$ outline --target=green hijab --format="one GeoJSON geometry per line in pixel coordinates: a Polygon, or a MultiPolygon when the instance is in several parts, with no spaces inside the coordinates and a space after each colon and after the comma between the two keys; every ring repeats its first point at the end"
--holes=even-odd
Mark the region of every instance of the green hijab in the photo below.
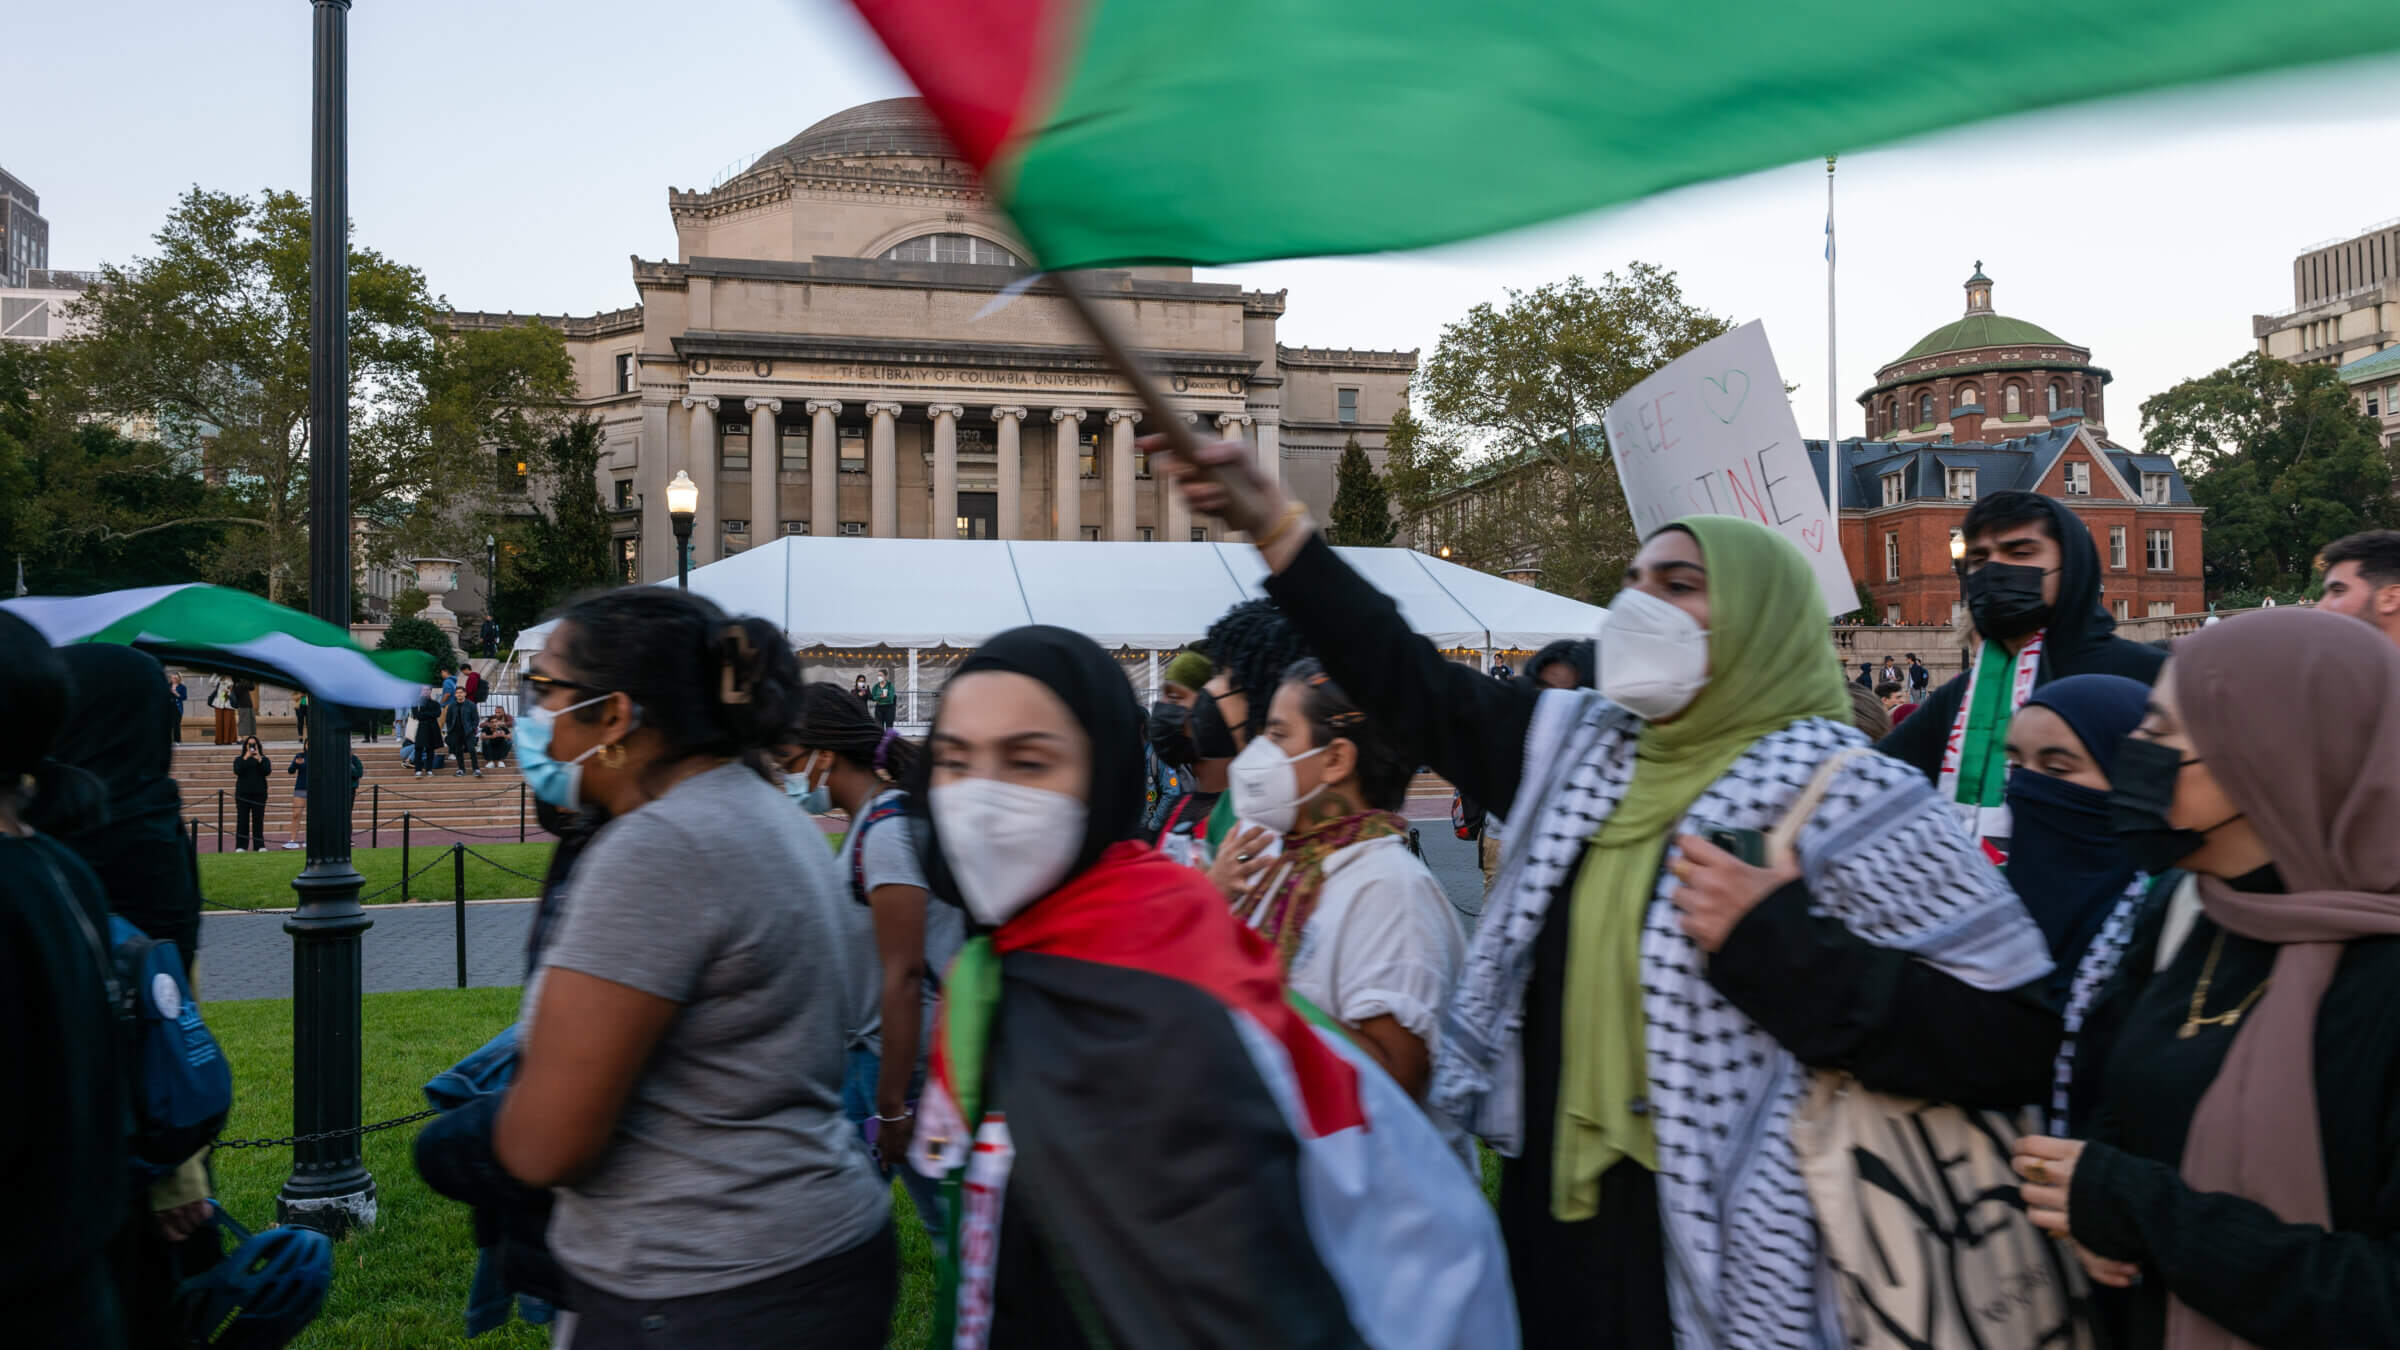
{"type": "Polygon", "coordinates": [[[1645,724],[1637,742],[1635,771],[1624,796],[1590,842],[1572,887],[1551,1206],[1561,1222],[1595,1216],[1601,1175],[1623,1157],[1656,1170],[1656,1138],[1644,1106],[1648,1082],[1639,962],[1640,934],[1670,833],[1700,795],[1757,740],[1809,717],[1846,722],[1851,708],[1812,570],[1794,545],[1767,527],[1739,518],[1703,514],[1668,525],[1694,536],[1708,572],[1710,678],[1688,708],[1669,722],[1645,724]]]}

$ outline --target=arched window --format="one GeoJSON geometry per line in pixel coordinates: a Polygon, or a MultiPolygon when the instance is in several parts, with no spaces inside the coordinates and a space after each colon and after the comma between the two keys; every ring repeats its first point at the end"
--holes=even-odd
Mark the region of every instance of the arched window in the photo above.
{"type": "Polygon", "coordinates": [[[1920,393],[1918,404],[1919,425],[1930,424],[1934,421],[1933,406],[1933,398],[1930,392],[1920,393]]]}
{"type": "Polygon", "coordinates": [[[2061,409],[2061,386],[2058,382],[2054,381],[2049,384],[2047,391],[2047,411],[2053,415],[2061,409]]]}
{"type": "Polygon", "coordinates": [[[884,260],[900,262],[926,262],[1020,267],[1021,262],[1011,251],[980,237],[962,233],[934,233],[914,237],[891,247],[881,255],[884,260]]]}
{"type": "Polygon", "coordinates": [[[1979,395],[1975,387],[1968,385],[1959,387],[1953,399],[1953,408],[1960,408],[1979,405],[1979,395]]]}
{"type": "Polygon", "coordinates": [[[2005,386],[2004,402],[2006,415],[2017,415],[2022,412],[2021,386],[2012,383],[2005,386]]]}

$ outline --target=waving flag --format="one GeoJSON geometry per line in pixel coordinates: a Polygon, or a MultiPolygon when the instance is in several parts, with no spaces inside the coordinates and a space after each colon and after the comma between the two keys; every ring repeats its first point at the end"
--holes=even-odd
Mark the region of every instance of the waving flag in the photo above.
{"type": "Polygon", "coordinates": [[[1047,269],[1164,262],[1201,264],[1408,248],[1467,238],[1620,203],[1665,189],[2065,102],[2400,48],[2400,4],[2392,0],[2108,0],[2002,0],[1969,11],[1915,0],[1581,0],[855,0],[1047,269]]]}
{"type": "Polygon", "coordinates": [[[26,597],[0,602],[0,606],[32,624],[54,646],[86,641],[131,645],[167,662],[254,676],[273,683],[297,685],[327,703],[376,709],[414,703],[422,687],[434,678],[432,656],[418,651],[366,652],[337,626],[239,590],[196,584],[137,588],[77,597],[26,597]]]}

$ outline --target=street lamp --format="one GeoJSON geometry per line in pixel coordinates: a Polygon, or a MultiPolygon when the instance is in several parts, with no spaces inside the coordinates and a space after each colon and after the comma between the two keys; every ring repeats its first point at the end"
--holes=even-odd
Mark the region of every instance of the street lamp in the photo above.
{"type": "Polygon", "coordinates": [[[1954,528],[1950,531],[1949,549],[1955,571],[1963,573],[1963,557],[1966,549],[1966,545],[1962,530],[1954,528]]]}
{"type": "MultiPolygon", "coordinates": [[[[276,1197],[279,1221],[335,1235],[376,1218],[376,1186],[361,1157],[359,1132],[362,1090],[361,1011],[361,935],[372,925],[358,901],[363,879],[351,862],[351,794],[346,791],[350,733],[345,717],[327,715],[309,719],[306,746],[323,782],[338,786],[311,795],[306,815],[306,865],[293,882],[297,907],[283,928],[293,939],[294,976],[292,1097],[294,1134],[293,1170],[276,1197]]],[[[309,595],[312,614],[346,632],[351,615],[352,549],[347,399],[349,391],[346,141],[346,20],[351,0],[313,0],[312,173],[310,279],[309,595]]]]}
{"type": "Polygon", "coordinates": [[[685,471],[679,470],[666,488],[669,513],[678,548],[678,589],[688,589],[689,548],[698,501],[698,486],[685,471]]]}
{"type": "MultiPolygon", "coordinates": [[[[487,619],[494,616],[498,580],[497,573],[497,559],[498,555],[495,534],[487,533],[486,541],[487,551],[487,564],[485,594],[486,605],[485,610],[487,619]]],[[[487,649],[486,657],[496,656],[496,652],[487,649]]]]}

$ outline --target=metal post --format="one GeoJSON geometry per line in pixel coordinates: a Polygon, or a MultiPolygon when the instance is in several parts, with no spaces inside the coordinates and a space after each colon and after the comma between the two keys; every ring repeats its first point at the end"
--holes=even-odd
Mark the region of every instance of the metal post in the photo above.
{"type": "Polygon", "coordinates": [[[412,874],[410,870],[410,853],[411,813],[404,811],[401,820],[401,865],[400,900],[404,903],[409,900],[408,881],[412,874]]]}
{"type": "Polygon", "coordinates": [[[525,783],[521,779],[519,787],[519,811],[520,843],[527,842],[527,795],[525,783]]]}
{"type": "Polygon", "coordinates": [[[225,798],[223,789],[219,789],[216,794],[217,798],[217,822],[216,826],[217,838],[217,851],[221,854],[224,850],[224,818],[225,798]]]}
{"type": "MultiPolygon", "coordinates": [[[[355,1224],[372,1224],[377,1214],[376,1187],[361,1157],[361,937],[371,925],[359,901],[363,879],[351,862],[352,793],[325,790],[311,795],[307,811],[307,864],[293,883],[299,902],[285,929],[294,939],[293,1121],[295,1134],[334,1133],[332,1138],[295,1146],[292,1172],[277,1196],[278,1220],[337,1235],[355,1224]]],[[[313,0],[313,86],[310,311],[310,468],[309,595],[312,614],[347,631],[352,581],[347,397],[349,392],[346,140],[346,26],[350,0],[313,0]]],[[[321,774],[341,783],[350,759],[348,727],[341,717],[311,718],[306,748],[321,774]]]]}
{"type": "Polygon", "coordinates": [[[380,801],[381,783],[371,785],[372,792],[370,832],[370,848],[379,847],[380,801]]]}
{"type": "Polygon", "coordinates": [[[454,865],[454,929],[456,956],[456,987],[464,989],[467,984],[467,954],[465,924],[465,908],[466,894],[465,867],[466,849],[462,841],[453,845],[454,865]]]}
{"type": "Polygon", "coordinates": [[[688,581],[690,554],[690,541],[692,536],[694,516],[690,513],[670,512],[671,523],[676,541],[677,555],[677,581],[679,590],[688,590],[688,581]]]}

